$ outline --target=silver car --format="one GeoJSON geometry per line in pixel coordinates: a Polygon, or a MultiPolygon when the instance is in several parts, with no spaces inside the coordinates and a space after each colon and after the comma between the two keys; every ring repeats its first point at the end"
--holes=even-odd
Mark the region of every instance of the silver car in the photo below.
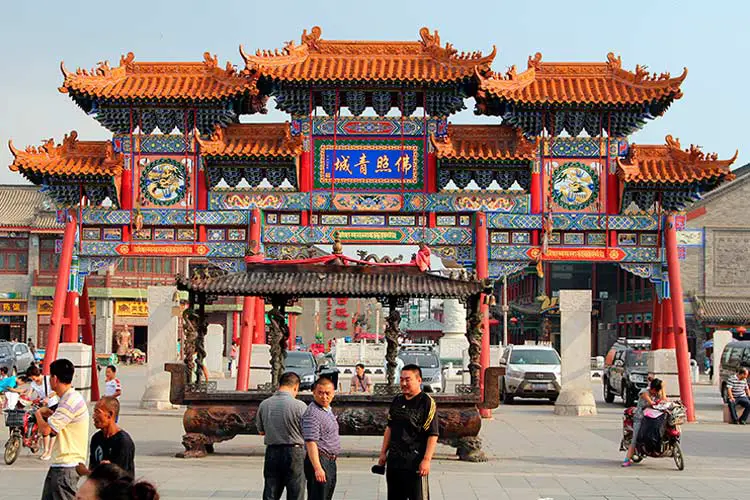
{"type": "Polygon", "coordinates": [[[444,392],[441,364],[438,354],[432,346],[420,345],[407,345],[402,348],[397,357],[403,361],[403,365],[414,364],[419,366],[422,372],[422,386],[433,392],[444,392]]]}
{"type": "Polygon", "coordinates": [[[33,355],[27,345],[23,343],[17,342],[0,341],[0,367],[7,367],[9,374],[18,373],[24,373],[34,361],[33,355]]]}
{"type": "Polygon", "coordinates": [[[561,360],[556,350],[550,346],[540,345],[509,345],[504,352],[500,363],[506,370],[500,385],[500,396],[504,403],[511,404],[515,397],[528,398],[549,398],[552,402],[556,401],[561,389],[561,360]]]}

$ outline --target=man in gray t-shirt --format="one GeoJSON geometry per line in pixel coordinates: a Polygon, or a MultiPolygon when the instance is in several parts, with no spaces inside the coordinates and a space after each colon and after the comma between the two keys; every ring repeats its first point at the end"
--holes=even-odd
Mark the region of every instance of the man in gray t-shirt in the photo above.
{"type": "Polygon", "coordinates": [[[301,419],[307,408],[305,403],[296,399],[301,379],[295,373],[286,373],[281,377],[279,390],[272,396],[261,402],[255,420],[259,434],[263,435],[266,448],[264,464],[264,483],[263,500],[278,500],[286,487],[287,500],[303,500],[305,489],[304,462],[305,448],[301,425],[301,419]]]}

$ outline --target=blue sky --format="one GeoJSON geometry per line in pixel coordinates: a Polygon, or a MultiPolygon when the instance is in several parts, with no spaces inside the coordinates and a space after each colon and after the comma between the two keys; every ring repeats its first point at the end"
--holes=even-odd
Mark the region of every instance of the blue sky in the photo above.
{"type": "MultiPolygon", "coordinates": [[[[58,66],[62,59],[70,71],[79,66],[89,68],[106,59],[116,66],[121,54],[133,51],[137,60],[199,61],[206,50],[218,55],[222,66],[227,59],[240,66],[239,43],[247,49],[280,48],[287,39],[298,41],[302,30],[319,24],[326,39],[417,40],[420,26],[438,29],[443,43],[450,42],[459,50],[489,52],[493,43],[499,48],[493,69],[503,71],[512,64],[524,70],[528,56],[541,51],[545,61],[605,61],[608,51],[620,55],[626,70],[641,64],[653,71],[679,74],[685,65],[690,71],[683,86],[684,98],[675,102],[665,116],[654,121],[632,137],[633,142],[662,144],[667,133],[680,138],[684,147],[693,142],[725,159],[740,150],[739,166],[750,161],[746,125],[750,109],[747,91],[750,74],[750,38],[746,34],[750,3],[735,1],[580,1],[448,1],[304,2],[291,0],[272,2],[238,1],[213,2],[138,0],[119,2],[69,0],[65,2],[6,2],[0,26],[0,183],[24,183],[22,176],[7,171],[11,156],[5,144],[10,137],[17,147],[40,143],[44,137],[59,140],[72,129],[78,130],[80,139],[109,139],[109,133],[56,89],[63,80],[58,66]]],[[[496,122],[477,118],[470,109],[452,117],[454,123],[496,122]]],[[[286,116],[272,110],[264,120],[284,120],[286,116]]]]}

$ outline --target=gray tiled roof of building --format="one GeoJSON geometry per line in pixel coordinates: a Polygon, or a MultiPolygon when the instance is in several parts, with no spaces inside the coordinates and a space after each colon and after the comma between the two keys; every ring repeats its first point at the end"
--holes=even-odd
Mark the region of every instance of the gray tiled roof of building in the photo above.
{"type": "Polygon", "coordinates": [[[62,225],[57,223],[55,207],[51,199],[39,190],[38,186],[16,185],[0,185],[0,228],[25,229],[29,230],[40,229],[48,230],[63,229],[62,225]]]}

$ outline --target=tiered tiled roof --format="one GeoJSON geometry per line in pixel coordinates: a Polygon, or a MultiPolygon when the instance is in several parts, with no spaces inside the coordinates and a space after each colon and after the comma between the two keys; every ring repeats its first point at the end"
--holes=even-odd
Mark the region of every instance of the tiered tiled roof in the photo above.
{"type": "Polygon", "coordinates": [[[80,69],[69,73],[61,62],[61,67],[64,77],[63,85],[58,89],[64,93],[69,93],[73,97],[84,96],[90,98],[118,100],[163,100],[196,101],[218,100],[243,94],[256,95],[258,91],[252,77],[240,75],[229,61],[224,69],[219,67],[217,57],[205,52],[203,62],[135,62],[133,53],[129,52],[126,56],[121,56],[119,67],[111,68],[106,61],[89,71],[80,69]]]}
{"type": "Polygon", "coordinates": [[[431,137],[431,141],[435,148],[437,157],[442,159],[461,160],[496,160],[519,159],[534,160],[537,150],[535,143],[524,138],[522,131],[518,128],[504,125],[456,125],[450,124],[447,137],[441,138],[431,137]]]}
{"type": "Polygon", "coordinates": [[[259,51],[254,55],[248,55],[239,47],[248,70],[280,81],[307,82],[398,81],[449,82],[472,78],[476,72],[487,73],[496,53],[494,46],[491,54],[484,56],[481,52],[459,53],[448,42],[442,48],[437,30],[431,33],[427,27],[420,30],[420,41],[414,42],[354,41],[331,41],[321,39],[322,29],[316,26],[309,33],[303,32],[300,46],[290,41],[279,51],[259,51]]]}
{"type": "Polygon", "coordinates": [[[9,146],[14,158],[13,162],[9,167],[11,171],[19,171],[28,177],[38,175],[73,176],[79,175],[100,176],[119,176],[123,168],[123,155],[114,152],[111,141],[77,141],[77,131],[73,131],[65,136],[61,144],[55,145],[53,138],[48,140],[38,147],[30,146],[23,150],[17,150],[9,140],[9,146]]]}
{"type": "Polygon", "coordinates": [[[233,124],[224,128],[217,125],[213,134],[206,140],[199,139],[202,156],[239,158],[244,157],[297,157],[302,150],[302,137],[291,137],[289,123],[254,123],[252,124],[233,124]]]}
{"type": "Polygon", "coordinates": [[[35,186],[11,185],[0,186],[0,227],[6,230],[10,229],[34,231],[39,232],[60,231],[64,228],[62,224],[57,223],[52,200],[35,186]]]}
{"type": "Polygon", "coordinates": [[[514,65],[505,75],[494,74],[488,78],[480,78],[477,100],[492,98],[518,103],[535,104],[628,104],[677,99],[682,96],[680,86],[687,74],[687,69],[678,77],[672,78],[668,72],[657,75],[648,73],[642,66],[637,66],[633,72],[622,69],[620,58],[609,52],[606,63],[543,63],[541,53],[536,53],[534,57],[529,57],[527,70],[518,74],[514,65]]]}
{"type": "Polygon", "coordinates": [[[682,150],[678,139],[667,136],[665,145],[631,145],[627,158],[618,160],[618,167],[617,174],[624,182],[633,183],[687,183],[706,180],[730,180],[735,177],[730,171],[730,165],[737,159],[737,153],[731,158],[727,160],[718,160],[717,153],[705,154],[699,147],[691,145],[688,149],[682,150]]]}

